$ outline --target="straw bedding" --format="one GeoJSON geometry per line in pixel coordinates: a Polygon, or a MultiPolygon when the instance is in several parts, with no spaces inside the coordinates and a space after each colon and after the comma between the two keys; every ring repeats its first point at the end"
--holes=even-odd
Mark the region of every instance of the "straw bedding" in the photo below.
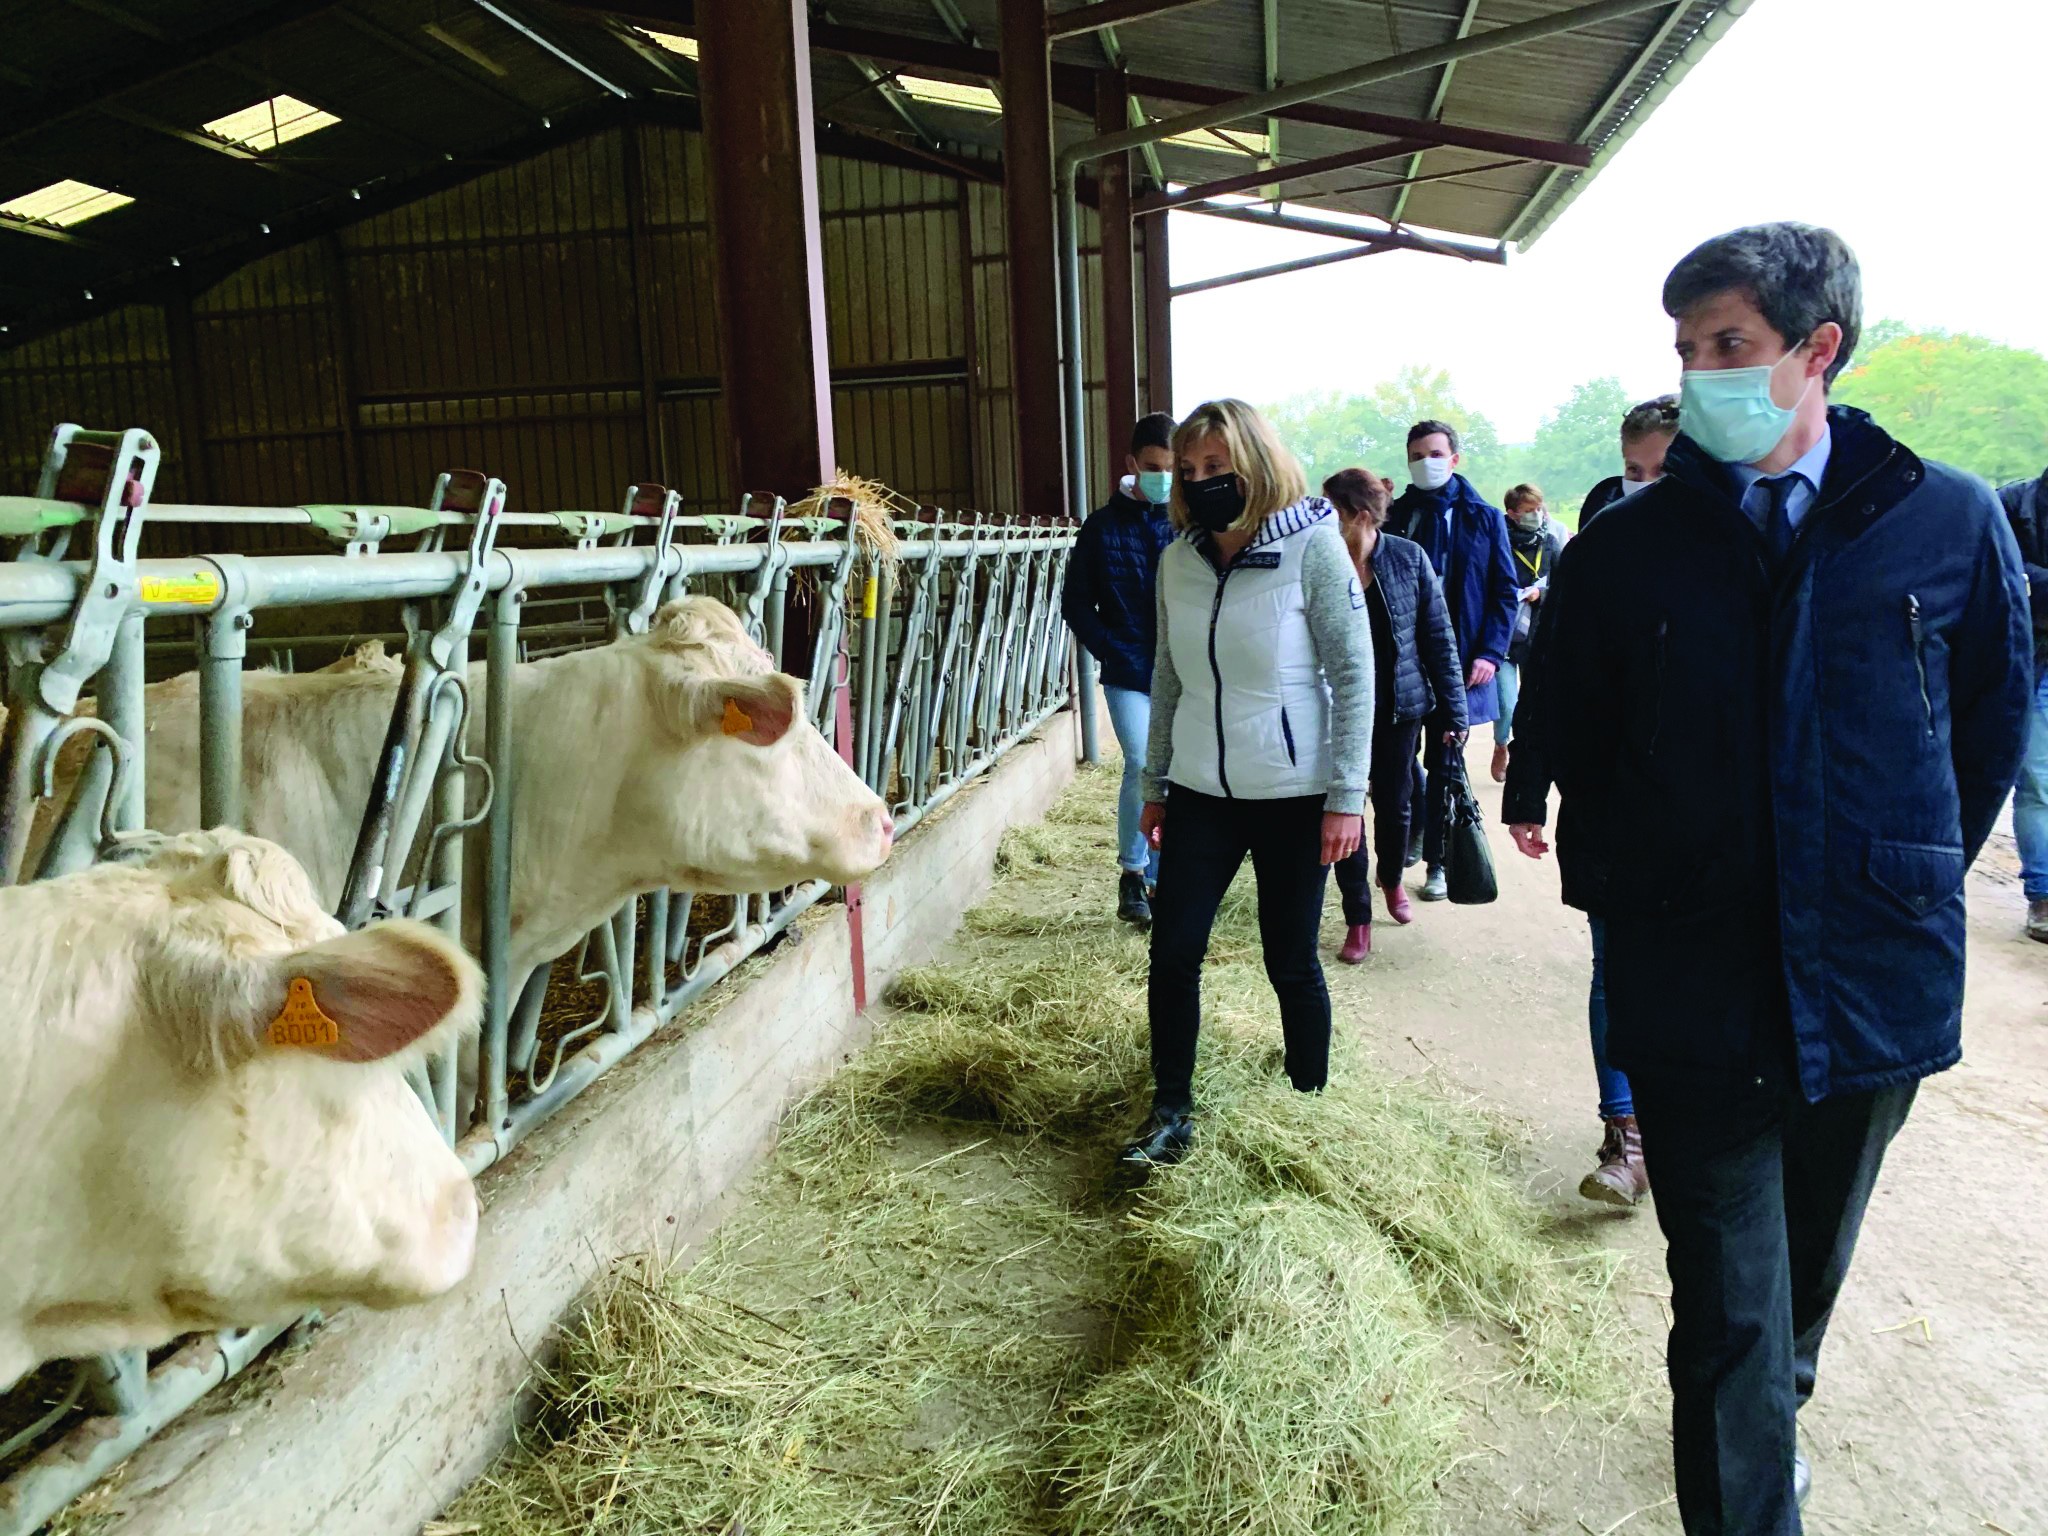
{"type": "Polygon", "coordinates": [[[507,1536],[576,1532],[721,1533],[1399,1533],[1431,1530],[1438,1482],[1461,1450],[1453,1328],[1497,1342],[1528,1390],[1597,1413],[1620,1401],[1607,1259],[1553,1242],[1516,1176],[1514,1137],[1493,1117],[1432,1081],[1398,1079],[1373,1066],[1360,1038],[1374,1022],[1340,1017],[1331,1088],[1317,1097],[1292,1094],[1279,1074],[1276,1010],[1260,965],[1248,878],[1226,901],[1205,982],[1201,1141],[1185,1164],[1134,1182],[1113,1171],[1112,1151],[1147,1103],[1143,939],[1109,923],[1114,774],[1091,772],[1040,825],[1009,834],[993,898],[969,915],[954,960],[904,977],[878,1042],[789,1116],[782,1145],[708,1249],[669,1271],[626,1260],[563,1337],[537,1424],[448,1514],[449,1527],[507,1536]]]}

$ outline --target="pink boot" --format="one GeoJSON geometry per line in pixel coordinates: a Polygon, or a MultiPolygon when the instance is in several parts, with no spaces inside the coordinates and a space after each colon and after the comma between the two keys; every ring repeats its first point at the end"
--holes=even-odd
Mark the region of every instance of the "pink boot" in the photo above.
{"type": "Polygon", "coordinates": [[[1413,920],[1413,909],[1409,894],[1401,880],[1397,878],[1382,887],[1389,915],[1397,924],[1410,924],[1413,920]]]}
{"type": "Polygon", "coordinates": [[[1340,961],[1347,964],[1360,964],[1369,956],[1371,948],[1371,928],[1369,924],[1355,924],[1348,927],[1345,941],[1338,955],[1340,961]]]}

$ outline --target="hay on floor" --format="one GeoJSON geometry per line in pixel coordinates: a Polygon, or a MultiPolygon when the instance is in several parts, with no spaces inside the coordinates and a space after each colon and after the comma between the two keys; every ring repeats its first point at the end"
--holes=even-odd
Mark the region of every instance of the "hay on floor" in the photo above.
{"type": "Polygon", "coordinates": [[[1512,1136],[1491,1116],[1430,1081],[1397,1079],[1374,1067],[1357,1038],[1370,1019],[1341,1028],[1328,1091],[1298,1096],[1279,1078],[1276,1010],[1260,962],[1248,879],[1226,901],[1205,979],[1201,1140],[1184,1165],[1131,1186],[1109,1156],[1149,1102],[1144,940],[1110,920],[1114,776],[1090,772],[1041,825],[1006,837],[997,892],[968,918],[958,959],[903,977],[879,1040],[790,1116],[782,1146],[707,1252],[674,1274],[627,1263],[565,1336],[538,1427],[449,1513],[495,1536],[585,1531],[739,1533],[1397,1533],[1426,1531],[1459,1440],[1448,1331],[1478,1327],[1543,1394],[1583,1405],[1612,1401],[1620,1374],[1601,1338],[1612,1315],[1605,1261],[1553,1243],[1515,1176],[1512,1136]]]}

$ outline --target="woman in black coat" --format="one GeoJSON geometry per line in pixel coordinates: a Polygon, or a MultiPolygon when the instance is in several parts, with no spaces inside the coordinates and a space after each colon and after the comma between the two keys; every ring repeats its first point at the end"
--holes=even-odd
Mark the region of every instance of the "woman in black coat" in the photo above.
{"type": "Polygon", "coordinates": [[[1372,633],[1376,698],[1371,768],[1372,838],[1335,866],[1348,934],[1338,957],[1346,963],[1361,963],[1370,951],[1371,897],[1374,883],[1383,891],[1390,915],[1398,924],[1412,921],[1412,907],[1402,879],[1413,801],[1410,769],[1424,725],[1457,744],[1464,738],[1468,718],[1462,667],[1441,586],[1424,550],[1412,541],[1381,532],[1390,499],[1386,483],[1368,471],[1353,468],[1339,472],[1324,483],[1323,492],[1340,513],[1340,525],[1358,571],[1363,612],[1372,633]],[[1369,858],[1368,843],[1377,840],[1377,860],[1369,858]]]}

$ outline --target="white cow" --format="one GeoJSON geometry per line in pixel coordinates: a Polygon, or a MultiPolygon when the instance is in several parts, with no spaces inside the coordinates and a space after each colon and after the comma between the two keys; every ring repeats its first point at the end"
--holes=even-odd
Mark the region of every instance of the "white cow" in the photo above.
{"type": "Polygon", "coordinates": [[[0,893],[0,1232],[0,1391],[44,1360],[162,1343],[188,1331],[286,1321],[314,1307],[403,1305],[440,1295],[467,1275],[474,1255],[478,1206],[471,1181],[404,1080],[404,1067],[478,1021],[482,980],[474,963],[447,938],[423,924],[394,920],[344,935],[285,850],[258,838],[220,831],[144,840],[142,856],[0,893]]]}
{"type": "MultiPolygon", "coordinates": [[[[513,718],[512,978],[561,954],[633,894],[665,887],[727,893],[772,890],[813,878],[852,883],[881,865],[894,832],[885,807],[808,722],[801,683],[779,672],[728,607],[696,595],[664,606],[648,634],[518,667],[513,718]]],[[[300,674],[253,671],[244,678],[244,819],[249,830],[284,845],[303,862],[324,903],[338,904],[398,684],[398,664],[371,660],[300,674]]],[[[147,689],[147,825],[183,831],[199,824],[198,689],[195,673],[147,689]]],[[[481,835],[473,837],[464,906],[473,945],[482,913],[481,835]]],[[[471,669],[471,750],[482,749],[486,685],[481,665],[471,669]]],[[[77,772],[88,743],[79,742],[59,785],[77,772]]]]}

